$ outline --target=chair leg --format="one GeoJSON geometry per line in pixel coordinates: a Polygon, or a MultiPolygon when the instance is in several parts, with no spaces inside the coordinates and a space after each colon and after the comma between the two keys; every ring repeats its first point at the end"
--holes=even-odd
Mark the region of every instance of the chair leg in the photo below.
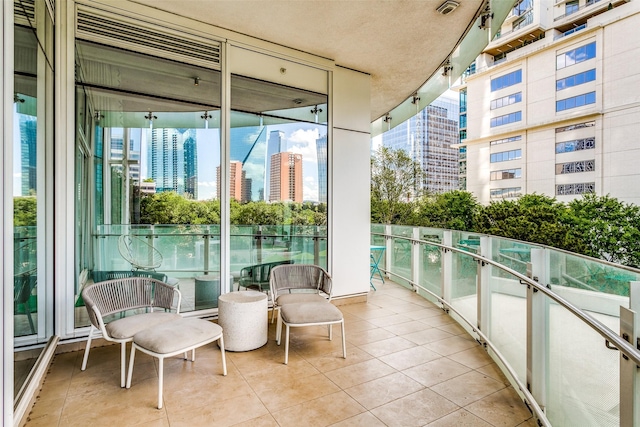
{"type": "Polygon", "coordinates": [[[287,365],[288,363],[289,342],[290,334],[290,325],[285,323],[286,330],[285,335],[285,359],[284,364],[287,365]]]}
{"type": "Polygon", "coordinates": [[[346,359],[346,341],[345,337],[344,320],[342,320],[341,324],[342,340],[343,358],[346,359]]]}
{"type": "Polygon", "coordinates": [[[280,311],[278,311],[277,325],[276,328],[276,339],[277,345],[280,345],[282,332],[282,319],[280,313],[280,311]]]}
{"type": "Polygon", "coordinates": [[[86,366],[88,361],[88,357],[92,340],[92,337],[94,329],[93,325],[91,325],[87,342],[85,349],[83,360],[81,368],[82,371],[86,370],[86,366]]]}
{"type": "Polygon", "coordinates": [[[136,345],[132,344],[131,352],[130,356],[128,374],[127,376],[126,387],[128,390],[131,386],[131,383],[134,364],[135,354],[135,346],[136,345]]]}
{"type": "Polygon", "coordinates": [[[332,324],[330,324],[328,326],[329,338],[330,342],[332,339],[332,324]]]}
{"type": "Polygon", "coordinates": [[[126,361],[126,342],[122,342],[121,347],[121,387],[124,388],[125,386],[125,381],[126,361]]]}
{"type": "Polygon", "coordinates": [[[163,373],[164,357],[160,356],[162,357],[158,357],[159,361],[158,374],[159,374],[158,387],[158,409],[162,409],[162,405],[163,399],[162,401],[163,385],[163,373]]]}
{"type": "Polygon", "coordinates": [[[227,374],[226,357],[225,352],[223,335],[220,335],[220,337],[218,341],[221,352],[222,363],[223,369],[223,375],[226,376],[227,374]]]}

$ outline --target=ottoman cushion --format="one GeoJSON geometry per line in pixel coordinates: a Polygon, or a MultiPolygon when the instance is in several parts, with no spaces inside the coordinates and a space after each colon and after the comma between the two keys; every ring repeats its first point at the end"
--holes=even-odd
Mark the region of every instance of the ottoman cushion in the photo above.
{"type": "Polygon", "coordinates": [[[213,338],[222,334],[222,329],[219,325],[205,320],[194,318],[182,318],[174,321],[163,323],[155,327],[141,331],[134,336],[134,342],[139,346],[143,348],[159,354],[169,354],[193,347],[201,342],[209,341],[213,338]]]}
{"type": "Polygon", "coordinates": [[[329,301],[324,297],[316,293],[294,292],[296,293],[281,294],[276,300],[276,305],[281,306],[292,303],[315,302],[325,303],[329,301]]]}

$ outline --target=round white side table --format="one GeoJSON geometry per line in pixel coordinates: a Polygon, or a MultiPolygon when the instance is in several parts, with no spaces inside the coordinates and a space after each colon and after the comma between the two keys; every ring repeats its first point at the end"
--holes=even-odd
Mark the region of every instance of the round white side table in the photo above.
{"type": "Polygon", "coordinates": [[[220,295],[218,299],[218,323],[223,329],[225,351],[246,351],[256,349],[266,344],[268,339],[268,302],[266,293],[255,291],[236,291],[220,295]]]}

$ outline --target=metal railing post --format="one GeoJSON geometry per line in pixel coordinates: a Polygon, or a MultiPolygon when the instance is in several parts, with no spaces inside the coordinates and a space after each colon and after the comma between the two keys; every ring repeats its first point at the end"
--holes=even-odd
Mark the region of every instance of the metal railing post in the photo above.
{"type": "MultiPolygon", "coordinates": [[[[442,249],[441,258],[441,296],[447,303],[451,303],[453,268],[453,254],[450,250],[442,249]]],[[[442,243],[449,247],[453,246],[453,234],[451,230],[445,230],[443,233],[443,238],[442,243]]]]}
{"type": "MultiPolygon", "coordinates": [[[[549,302],[547,297],[528,284],[527,289],[527,387],[543,410],[546,406],[548,366],[549,313],[549,302]]],[[[527,275],[533,280],[544,285],[549,283],[549,253],[544,249],[531,249],[531,262],[527,267],[527,275]]]]}
{"type": "MultiPolygon", "coordinates": [[[[491,306],[491,266],[486,264],[482,261],[478,261],[477,268],[477,326],[485,335],[490,336],[490,328],[491,324],[490,320],[491,306]]],[[[479,254],[485,258],[492,259],[492,255],[491,240],[489,236],[480,236],[480,243],[479,254]]]]}
{"type": "Polygon", "coordinates": [[[208,234],[204,234],[203,239],[204,237],[203,250],[204,264],[203,266],[204,270],[204,274],[208,274],[210,266],[210,253],[209,255],[210,235],[208,234]]]}
{"type": "MultiPolygon", "coordinates": [[[[640,425],[640,378],[639,367],[633,361],[621,354],[620,357],[620,426],[636,426],[640,425]]],[[[638,346],[638,336],[640,332],[640,316],[636,315],[640,312],[640,282],[634,281],[630,283],[630,300],[629,309],[622,306],[620,308],[620,332],[621,336],[637,348],[638,346]]]]}
{"type": "MultiPolygon", "coordinates": [[[[413,283],[419,284],[422,267],[421,259],[422,248],[421,244],[417,241],[413,241],[411,247],[411,276],[413,283]]],[[[413,239],[420,240],[420,228],[415,226],[412,230],[412,235],[413,239]]],[[[413,285],[413,289],[415,292],[418,288],[413,285]]]]}
{"type": "Polygon", "coordinates": [[[391,265],[393,245],[393,240],[390,236],[392,235],[392,227],[388,223],[385,227],[385,247],[384,256],[385,261],[384,270],[388,272],[391,268],[391,265]]]}

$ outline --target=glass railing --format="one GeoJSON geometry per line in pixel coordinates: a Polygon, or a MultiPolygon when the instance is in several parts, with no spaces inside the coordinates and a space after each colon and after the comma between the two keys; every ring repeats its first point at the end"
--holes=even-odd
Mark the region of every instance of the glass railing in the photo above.
{"type": "MultiPolygon", "coordinates": [[[[286,261],[296,263],[313,264],[327,267],[327,226],[261,225],[233,225],[230,229],[229,265],[231,274],[227,288],[220,283],[221,269],[221,242],[220,225],[147,225],[143,226],[103,225],[94,234],[93,263],[89,276],[94,281],[112,277],[115,272],[141,274],[147,269],[137,267],[128,256],[137,254],[123,254],[119,244],[120,237],[124,235],[134,238],[138,246],[134,248],[138,255],[144,259],[157,251],[162,259],[160,265],[152,270],[171,283],[177,284],[183,294],[183,312],[217,307],[217,299],[220,293],[237,288],[242,276],[251,274],[247,269],[260,264],[275,263],[286,261]],[[212,289],[200,289],[203,285],[212,289]]],[[[85,320],[79,320],[75,326],[84,326],[85,320]]],[[[79,298],[75,306],[81,305],[79,298]]],[[[257,286],[251,281],[251,286],[257,286]]]]}
{"type": "Polygon", "coordinates": [[[628,331],[625,337],[632,345],[622,338],[626,325],[631,324],[627,308],[640,309],[640,270],[626,267],[539,245],[498,237],[458,231],[402,226],[371,225],[371,245],[386,245],[388,266],[381,262],[380,267],[388,277],[440,306],[485,347],[532,410],[540,425],[592,425],[605,426],[632,425],[638,411],[633,383],[639,380],[640,353],[635,347],[636,337],[628,331]]]}

